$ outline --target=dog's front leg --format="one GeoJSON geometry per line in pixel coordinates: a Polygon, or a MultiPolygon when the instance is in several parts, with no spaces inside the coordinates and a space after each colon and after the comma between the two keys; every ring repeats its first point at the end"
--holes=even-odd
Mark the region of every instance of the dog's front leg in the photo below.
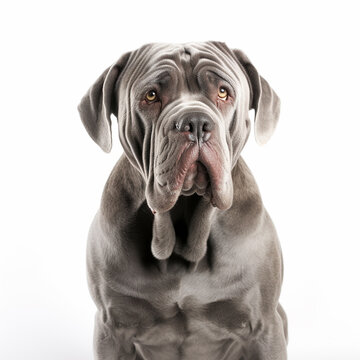
{"type": "Polygon", "coordinates": [[[280,315],[276,312],[273,319],[265,325],[261,333],[252,347],[250,353],[249,360],[287,360],[287,355],[286,346],[287,342],[285,333],[284,332],[284,326],[283,321],[280,315]]]}
{"type": "Polygon", "coordinates": [[[135,333],[135,328],[125,328],[119,327],[109,321],[105,321],[101,312],[97,312],[95,320],[94,339],[94,346],[95,360],[137,360],[141,359],[136,354],[136,350],[132,340],[135,333]]]}

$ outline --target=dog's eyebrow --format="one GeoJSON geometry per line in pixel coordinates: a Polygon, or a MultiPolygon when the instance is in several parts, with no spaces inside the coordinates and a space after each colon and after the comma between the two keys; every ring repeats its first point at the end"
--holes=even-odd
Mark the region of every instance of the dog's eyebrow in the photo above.
{"type": "Polygon", "coordinates": [[[168,69],[164,69],[158,70],[152,73],[147,73],[141,81],[144,85],[149,83],[162,85],[170,81],[168,80],[174,79],[175,81],[176,74],[175,76],[176,72],[172,69],[169,69],[169,67],[166,68],[168,69]]]}
{"type": "MultiPolygon", "coordinates": [[[[211,68],[206,70],[207,73],[211,73],[217,80],[221,80],[225,82],[231,89],[234,94],[236,94],[237,93],[236,88],[236,84],[235,84],[233,79],[224,72],[219,70],[220,69],[213,68],[211,68]]],[[[200,75],[198,73],[198,80],[201,77],[199,76],[203,74],[201,72],[200,75]]]]}
{"type": "Polygon", "coordinates": [[[164,82],[166,79],[171,78],[171,75],[169,71],[167,70],[165,70],[157,74],[156,75],[154,79],[155,82],[160,83],[164,82]]]}

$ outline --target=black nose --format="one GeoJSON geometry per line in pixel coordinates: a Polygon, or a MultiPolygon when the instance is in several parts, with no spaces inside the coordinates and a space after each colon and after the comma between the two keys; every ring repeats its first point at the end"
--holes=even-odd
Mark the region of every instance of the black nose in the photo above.
{"type": "Polygon", "coordinates": [[[212,119],[208,116],[204,114],[198,113],[192,114],[187,114],[183,116],[176,122],[175,126],[178,131],[183,133],[187,133],[189,140],[194,141],[198,140],[199,141],[206,141],[209,139],[214,125],[212,119]]]}

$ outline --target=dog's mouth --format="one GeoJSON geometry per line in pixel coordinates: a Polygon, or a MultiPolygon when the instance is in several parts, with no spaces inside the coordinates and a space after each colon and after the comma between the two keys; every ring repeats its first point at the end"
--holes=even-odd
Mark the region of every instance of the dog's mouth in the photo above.
{"type": "Polygon", "coordinates": [[[155,214],[156,212],[163,213],[168,211],[174,207],[180,195],[189,196],[196,194],[203,197],[205,201],[208,200],[211,205],[221,210],[225,210],[231,207],[233,196],[233,187],[231,173],[231,165],[230,152],[227,146],[227,142],[217,133],[213,132],[211,137],[205,141],[189,141],[185,133],[181,137],[177,134],[176,139],[166,138],[159,143],[154,162],[154,169],[147,184],[146,193],[146,198],[149,206],[155,214]]]}
{"type": "Polygon", "coordinates": [[[198,160],[191,164],[186,174],[182,187],[181,194],[186,196],[196,193],[201,196],[205,195],[211,189],[209,175],[205,166],[198,160]]]}
{"type": "Polygon", "coordinates": [[[181,195],[188,196],[195,194],[202,196],[211,202],[212,206],[221,208],[222,203],[217,204],[216,200],[218,197],[214,196],[212,189],[212,183],[207,169],[201,161],[198,160],[191,164],[186,174],[181,190],[181,195]]]}
{"type": "MultiPolygon", "coordinates": [[[[189,143],[179,154],[175,167],[175,175],[174,179],[168,179],[167,187],[169,187],[170,193],[175,195],[176,199],[180,195],[190,196],[195,193],[209,200],[214,207],[224,210],[230,207],[232,202],[232,181],[221,160],[222,158],[219,154],[219,148],[210,143],[203,144],[201,147],[196,143],[189,143]]],[[[171,202],[171,196],[168,201],[171,202]]]]}

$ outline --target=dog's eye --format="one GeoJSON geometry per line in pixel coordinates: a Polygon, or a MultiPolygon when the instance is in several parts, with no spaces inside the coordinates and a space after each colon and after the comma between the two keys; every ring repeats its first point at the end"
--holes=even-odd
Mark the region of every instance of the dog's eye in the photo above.
{"type": "Polygon", "coordinates": [[[227,91],[224,87],[220,87],[218,90],[218,97],[222,100],[226,100],[228,96],[228,92],[227,91]]]}
{"type": "Polygon", "coordinates": [[[151,91],[147,92],[146,96],[146,100],[149,102],[154,102],[157,98],[157,94],[155,90],[149,90],[151,91]]]}

